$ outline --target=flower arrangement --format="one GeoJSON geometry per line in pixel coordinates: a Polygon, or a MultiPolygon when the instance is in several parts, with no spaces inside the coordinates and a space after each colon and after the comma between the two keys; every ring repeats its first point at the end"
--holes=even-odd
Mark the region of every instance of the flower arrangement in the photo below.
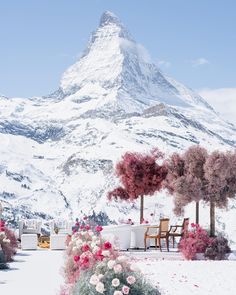
{"type": "Polygon", "coordinates": [[[206,230],[202,229],[200,225],[192,223],[191,226],[191,230],[185,233],[185,235],[181,239],[179,245],[179,249],[187,260],[191,260],[195,258],[197,253],[204,253],[208,246],[211,244],[212,240],[209,236],[208,232],[206,230]]]}
{"type": "Polygon", "coordinates": [[[66,286],[63,287],[60,295],[98,294],[111,295],[121,295],[125,294],[136,295],[160,295],[159,291],[156,289],[145,280],[140,272],[135,269],[128,261],[127,256],[121,255],[118,251],[114,249],[112,244],[101,237],[102,226],[91,225],[87,219],[80,221],[77,220],[73,230],[73,235],[67,239],[66,259],[64,271],[66,282],[66,286]]]}
{"type": "Polygon", "coordinates": [[[6,261],[8,262],[12,261],[13,256],[16,254],[17,245],[17,241],[15,235],[12,231],[7,228],[5,222],[2,220],[0,220],[0,247],[2,250],[6,261]]]}

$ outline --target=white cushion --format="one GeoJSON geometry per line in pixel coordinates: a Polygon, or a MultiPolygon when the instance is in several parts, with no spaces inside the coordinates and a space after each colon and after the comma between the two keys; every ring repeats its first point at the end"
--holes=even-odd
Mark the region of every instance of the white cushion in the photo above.
{"type": "Polygon", "coordinates": [[[21,246],[22,250],[35,250],[37,249],[38,239],[36,234],[22,234],[21,237],[21,246]]]}

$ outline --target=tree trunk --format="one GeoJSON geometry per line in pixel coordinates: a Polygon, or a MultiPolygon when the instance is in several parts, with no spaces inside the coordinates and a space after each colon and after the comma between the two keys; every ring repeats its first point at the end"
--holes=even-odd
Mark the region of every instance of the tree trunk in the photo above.
{"type": "Polygon", "coordinates": [[[214,201],[210,201],[210,235],[211,237],[215,237],[215,203],[214,201]]]}
{"type": "Polygon", "coordinates": [[[199,202],[196,202],[196,224],[199,224],[199,202]]]}
{"type": "Polygon", "coordinates": [[[140,199],[140,225],[143,221],[144,217],[144,196],[141,196],[140,199]]]}

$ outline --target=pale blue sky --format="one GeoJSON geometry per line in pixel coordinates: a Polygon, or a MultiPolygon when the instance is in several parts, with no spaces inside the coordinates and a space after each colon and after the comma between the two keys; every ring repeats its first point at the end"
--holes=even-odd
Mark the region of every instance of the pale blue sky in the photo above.
{"type": "Polygon", "coordinates": [[[236,0],[141,0],[22,0],[0,0],[0,93],[9,96],[19,96],[24,97],[47,94],[58,88],[61,75],[68,66],[75,62],[76,58],[86,45],[90,32],[96,29],[102,12],[109,10],[117,14],[139,44],[143,44],[149,52],[155,62],[159,62],[162,69],[178,80],[195,89],[210,88],[236,88],[236,0]]]}

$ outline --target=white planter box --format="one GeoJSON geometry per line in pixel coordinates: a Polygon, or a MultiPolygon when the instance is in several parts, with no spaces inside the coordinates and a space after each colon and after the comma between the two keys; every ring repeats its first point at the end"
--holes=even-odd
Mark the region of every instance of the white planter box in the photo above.
{"type": "Polygon", "coordinates": [[[36,234],[22,234],[21,237],[21,246],[22,250],[36,250],[37,248],[38,243],[38,239],[36,234]]]}
{"type": "Polygon", "coordinates": [[[65,234],[54,234],[56,235],[51,235],[50,238],[50,249],[53,250],[64,250],[66,247],[66,241],[67,235],[65,234]]]}
{"type": "Polygon", "coordinates": [[[130,248],[131,234],[131,225],[127,224],[123,225],[124,224],[120,225],[113,225],[105,226],[104,225],[103,230],[101,233],[103,238],[107,240],[113,244],[117,249],[122,250],[127,250],[130,248]]]}
{"type": "MultiPolygon", "coordinates": [[[[130,248],[135,248],[142,249],[146,248],[144,246],[144,239],[145,233],[147,229],[147,225],[143,225],[142,224],[138,225],[132,225],[131,228],[131,239],[130,248]]],[[[147,239],[147,247],[151,246],[150,245],[150,239],[147,239]]]]}

